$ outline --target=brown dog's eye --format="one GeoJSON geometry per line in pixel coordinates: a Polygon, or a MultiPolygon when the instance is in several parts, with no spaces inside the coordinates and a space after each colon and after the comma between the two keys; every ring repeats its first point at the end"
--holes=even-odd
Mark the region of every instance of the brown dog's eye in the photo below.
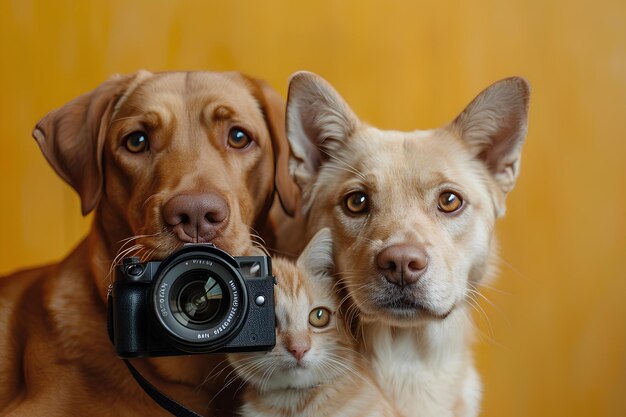
{"type": "Polygon", "coordinates": [[[244,148],[250,144],[251,140],[249,136],[242,129],[234,128],[230,130],[228,137],[228,144],[232,147],[236,149],[240,149],[244,148]]]}
{"type": "Polygon", "coordinates": [[[456,211],[460,209],[463,205],[463,201],[460,196],[450,191],[442,192],[439,197],[437,206],[439,210],[445,213],[451,213],[456,211]]]}
{"type": "Polygon", "coordinates": [[[318,328],[322,328],[328,325],[330,321],[331,316],[331,312],[327,309],[323,307],[319,307],[312,310],[309,315],[309,323],[313,326],[318,328]]]}
{"type": "Polygon", "coordinates": [[[127,150],[133,153],[138,153],[142,152],[147,149],[148,145],[148,138],[146,133],[141,131],[137,131],[130,134],[126,137],[125,145],[127,150]]]}
{"type": "Polygon", "coordinates": [[[368,200],[367,196],[364,192],[360,191],[356,191],[349,194],[345,197],[344,203],[346,208],[350,213],[355,214],[359,214],[365,212],[368,208],[368,200]]]}

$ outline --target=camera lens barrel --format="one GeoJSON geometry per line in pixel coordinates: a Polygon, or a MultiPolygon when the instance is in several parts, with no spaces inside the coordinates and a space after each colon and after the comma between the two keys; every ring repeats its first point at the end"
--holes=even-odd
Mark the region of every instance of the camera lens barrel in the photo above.
{"type": "Polygon", "coordinates": [[[176,252],[162,262],[152,283],[151,294],[151,307],[163,329],[162,336],[167,338],[172,345],[183,351],[193,352],[207,352],[219,349],[236,336],[240,327],[245,323],[248,305],[248,296],[244,279],[238,269],[237,261],[227,253],[209,245],[194,245],[176,252]]]}

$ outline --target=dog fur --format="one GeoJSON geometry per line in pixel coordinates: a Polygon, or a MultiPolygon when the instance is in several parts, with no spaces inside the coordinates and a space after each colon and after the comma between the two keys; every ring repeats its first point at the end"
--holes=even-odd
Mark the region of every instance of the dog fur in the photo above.
{"type": "MultiPolygon", "coordinates": [[[[106,294],[111,278],[111,264],[125,256],[160,259],[186,242],[211,242],[237,256],[253,251],[252,234],[260,233],[272,241],[264,220],[273,200],[275,186],[286,210],[292,211],[297,203],[297,188],[287,173],[288,144],[284,134],[284,100],[266,83],[235,73],[186,72],[156,73],[141,71],[135,74],[115,77],[45,116],[37,125],[33,134],[51,166],[80,194],[83,214],[95,211],[92,227],[87,237],[65,259],[56,264],[17,273],[0,279],[0,416],[169,416],[144,393],[115,354],[106,332],[106,294]],[[252,141],[242,148],[233,148],[229,139],[234,128],[242,130],[252,141]],[[150,143],[144,149],[139,141],[129,146],[129,133],[142,131],[150,143]],[[188,225],[187,212],[200,213],[197,224],[188,225]],[[218,219],[205,220],[212,211],[217,205],[221,213],[218,219]],[[186,201],[174,207],[170,216],[165,213],[177,197],[186,201]]],[[[197,354],[193,356],[134,360],[135,366],[163,392],[205,415],[210,394],[220,385],[220,380],[204,381],[220,357],[197,354]]],[[[237,404],[228,404],[226,408],[209,414],[227,415],[237,404]]]]}
{"type": "Polygon", "coordinates": [[[529,85],[524,79],[515,77],[497,82],[478,95],[455,120],[441,128],[406,132],[380,130],[360,121],[339,94],[323,79],[313,73],[301,72],[294,75],[290,82],[287,113],[287,130],[292,149],[291,172],[302,191],[302,209],[293,223],[282,222],[280,250],[297,252],[298,244],[289,236],[298,236],[300,230],[308,238],[325,226],[333,231],[337,283],[346,300],[344,312],[354,324],[360,347],[380,385],[404,415],[425,417],[476,416],[480,410],[481,383],[474,366],[470,347],[472,339],[470,308],[482,283],[494,274],[496,246],[494,235],[495,221],[505,213],[505,197],[512,189],[519,171],[522,145],[526,135],[529,97],[529,85]],[[458,209],[448,213],[448,200],[461,203],[458,209]],[[380,260],[393,249],[395,258],[380,260]]]}

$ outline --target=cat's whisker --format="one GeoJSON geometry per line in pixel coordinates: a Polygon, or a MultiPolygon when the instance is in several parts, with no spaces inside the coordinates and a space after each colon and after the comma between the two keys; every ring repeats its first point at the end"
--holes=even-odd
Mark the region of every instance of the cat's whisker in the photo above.
{"type": "Polygon", "coordinates": [[[228,362],[228,358],[225,358],[215,365],[215,367],[209,372],[201,383],[196,388],[196,390],[200,389],[204,385],[210,381],[210,380],[219,377],[223,373],[226,368],[227,370],[229,366],[228,362]]]}
{"type": "Polygon", "coordinates": [[[357,377],[357,378],[361,378],[361,375],[358,373],[356,368],[350,365],[344,361],[344,357],[337,355],[331,352],[327,352],[327,359],[330,363],[334,364],[342,369],[351,373],[357,377]]]}
{"type": "Polygon", "coordinates": [[[261,377],[259,387],[259,392],[262,393],[266,392],[267,386],[269,383],[270,378],[279,365],[275,363],[272,363],[265,371],[261,377]]]}
{"type": "Polygon", "coordinates": [[[217,393],[210,399],[208,403],[209,405],[227,388],[235,381],[238,379],[238,375],[235,370],[236,369],[232,369],[226,376],[224,380],[225,380],[224,384],[221,389],[219,389],[217,393]]]}

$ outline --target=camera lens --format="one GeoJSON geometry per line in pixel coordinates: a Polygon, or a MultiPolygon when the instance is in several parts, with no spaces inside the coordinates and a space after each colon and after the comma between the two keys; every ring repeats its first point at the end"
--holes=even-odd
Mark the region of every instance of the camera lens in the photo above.
{"type": "Polygon", "coordinates": [[[219,277],[213,277],[211,273],[204,270],[195,270],[182,275],[176,282],[171,294],[171,301],[173,314],[180,323],[186,326],[200,328],[209,326],[222,318],[227,311],[228,299],[227,291],[223,286],[223,280],[219,277]]]}
{"type": "Polygon", "coordinates": [[[213,247],[196,246],[185,248],[172,254],[162,262],[156,274],[152,289],[152,307],[161,325],[161,336],[166,338],[179,349],[191,352],[208,352],[219,348],[231,340],[238,334],[247,314],[247,288],[236,261],[230,255],[213,247]]]}

